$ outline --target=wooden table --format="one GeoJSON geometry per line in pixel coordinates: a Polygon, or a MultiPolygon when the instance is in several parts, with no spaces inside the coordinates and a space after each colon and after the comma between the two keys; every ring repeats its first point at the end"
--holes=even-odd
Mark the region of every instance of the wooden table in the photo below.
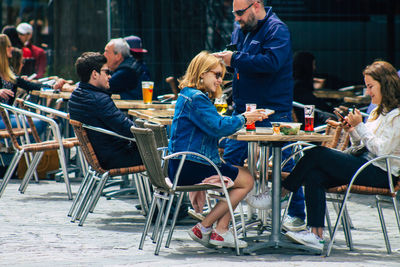
{"type": "Polygon", "coordinates": [[[128,114],[145,120],[163,125],[171,125],[172,123],[173,118],[174,114],[174,110],[159,110],[161,109],[155,110],[144,110],[130,109],[129,111],[128,109],[128,114]]]}
{"type": "Polygon", "coordinates": [[[320,98],[335,99],[343,99],[344,97],[353,96],[354,96],[354,93],[351,91],[343,91],[329,90],[322,89],[318,90],[314,90],[313,93],[316,97],[320,98]]]}
{"type": "Polygon", "coordinates": [[[173,109],[175,108],[175,104],[167,104],[156,102],[154,102],[150,104],[144,104],[142,100],[115,100],[114,103],[122,109],[159,109],[164,110],[169,109],[173,109]]]}
{"type": "Polygon", "coordinates": [[[371,98],[368,94],[367,96],[360,96],[348,97],[344,97],[344,102],[349,103],[358,104],[362,104],[366,105],[370,104],[371,100],[371,98]]]}
{"type": "MultiPolygon", "coordinates": [[[[268,241],[255,243],[244,249],[244,253],[251,253],[260,249],[270,248],[274,249],[279,248],[292,248],[306,250],[308,249],[307,247],[289,242],[281,239],[280,226],[281,205],[280,201],[281,191],[281,170],[282,148],[286,142],[294,142],[298,141],[315,142],[331,141],[334,136],[332,135],[323,135],[315,133],[311,134],[287,135],[257,134],[249,134],[244,131],[239,131],[239,132],[229,137],[237,140],[249,142],[249,166],[255,166],[254,162],[250,162],[250,159],[255,160],[255,155],[257,151],[254,144],[259,143],[261,151],[261,160],[263,165],[268,164],[268,159],[266,156],[268,146],[272,147],[273,160],[272,173],[272,227],[271,234],[268,241]]],[[[261,171],[265,168],[261,168],[260,172],[260,179],[266,179],[267,175],[266,171],[261,171]]],[[[310,251],[317,252],[316,250],[310,249],[310,251]]]]}

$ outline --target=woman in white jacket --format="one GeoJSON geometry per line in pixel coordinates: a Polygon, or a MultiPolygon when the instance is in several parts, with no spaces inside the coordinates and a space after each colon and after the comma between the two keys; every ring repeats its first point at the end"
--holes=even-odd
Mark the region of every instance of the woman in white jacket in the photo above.
{"type": "MultiPolygon", "coordinates": [[[[296,232],[287,232],[287,236],[294,241],[318,249],[323,250],[323,232],[326,203],[325,192],[327,188],[348,184],[357,169],[369,160],[381,155],[390,154],[400,156],[400,79],[394,67],[389,63],[382,61],[376,61],[367,67],[363,72],[367,92],[371,97],[371,103],[378,105],[371,113],[367,122],[363,123],[360,111],[356,109],[345,117],[342,122],[346,131],[350,132],[352,146],[362,146],[365,152],[357,156],[321,146],[306,151],[304,156],[299,161],[289,176],[282,183],[282,196],[290,192],[296,192],[300,186],[304,185],[307,214],[307,224],[311,231],[296,232]]],[[[376,161],[364,170],[355,181],[354,184],[384,188],[389,188],[385,162],[376,161]]],[[[253,202],[258,208],[270,206],[270,197],[267,192],[255,198],[253,202]]],[[[393,183],[397,183],[400,173],[400,161],[392,160],[391,165],[393,183]]]]}

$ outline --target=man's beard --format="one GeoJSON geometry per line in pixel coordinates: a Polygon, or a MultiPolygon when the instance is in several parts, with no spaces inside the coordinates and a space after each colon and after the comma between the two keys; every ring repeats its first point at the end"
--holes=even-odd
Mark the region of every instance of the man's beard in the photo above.
{"type": "Polygon", "coordinates": [[[243,32],[249,32],[253,31],[256,27],[257,23],[257,20],[254,14],[255,13],[250,13],[248,19],[248,21],[241,25],[240,25],[243,32]]]}

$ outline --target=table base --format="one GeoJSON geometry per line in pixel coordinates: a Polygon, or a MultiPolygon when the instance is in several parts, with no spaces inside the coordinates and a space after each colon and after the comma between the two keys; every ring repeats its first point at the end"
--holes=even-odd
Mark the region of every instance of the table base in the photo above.
{"type": "Polygon", "coordinates": [[[279,249],[297,250],[301,250],[313,254],[321,255],[321,251],[316,249],[312,248],[299,244],[294,243],[286,239],[286,237],[282,234],[280,234],[280,238],[277,240],[270,240],[269,237],[262,237],[258,236],[245,238],[245,239],[250,245],[242,250],[244,254],[253,254],[257,252],[257,251],[266,253],[270,252],[274,252],[279,249]],[[268,240],[261,240],[266,238],[268,240]]]}

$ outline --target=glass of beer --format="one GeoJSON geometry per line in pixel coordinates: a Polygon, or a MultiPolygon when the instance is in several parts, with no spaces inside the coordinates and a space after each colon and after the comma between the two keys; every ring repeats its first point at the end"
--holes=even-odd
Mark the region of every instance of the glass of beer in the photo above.
{"type": "Polygon", "coordinates": [[[142,81],[142,88],[143,100],[144,104],[150,104],[152,103],[153,91],[154,82],[152,81],[142,81]]]}
{"type": "Polygon", "coordinates": [[[315,105],[305,105],[304,108],[305,123],[305,127],[304,129],[306,133],[309,133],[314,132],[314,115],[315,105]]]}
{"type": "Polygon", "coordinates": [[[217,111],[220,115],[224,114],[227,111],[228,107],[227,101],[226,99],[226,95],[224,94],[222,94],[220,98],[216,98],[214,101],[214,106],[216,107],[217,111]]]}
{"type": "MultiPolygon", "coordinates": [[[[249,132],[255,132],[256,128],[255,124],[254,122],[250,124],[246,124],[246,131],[249,132]]],[[[246,111],[251,111],[256,110],[257,106],[256,104],[246,104],[246,111]]]]}

